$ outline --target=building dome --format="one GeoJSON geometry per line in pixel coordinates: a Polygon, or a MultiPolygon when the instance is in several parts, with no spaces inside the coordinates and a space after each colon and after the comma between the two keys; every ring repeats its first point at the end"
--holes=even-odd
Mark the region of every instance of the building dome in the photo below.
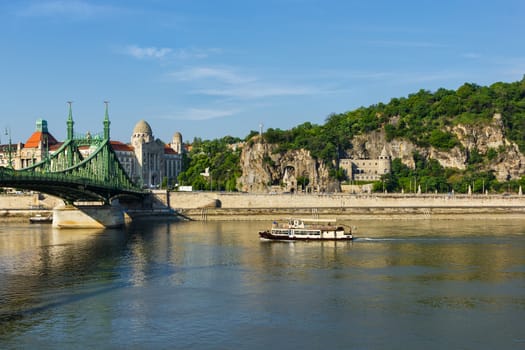
{"type": "Polygon", "coordinates": [[[172,139],[173,143],[182,143],[182,134],[179,132],[175,132],[175,134],[174,134],[172,139]]]}
{"type": "Polygon", "coordinates": [[[152,134],[152,130],[149,124],[144,120],[140,120],[135,126],[133,132],[133,134],[143,134],[151,136],[152,134]]]}

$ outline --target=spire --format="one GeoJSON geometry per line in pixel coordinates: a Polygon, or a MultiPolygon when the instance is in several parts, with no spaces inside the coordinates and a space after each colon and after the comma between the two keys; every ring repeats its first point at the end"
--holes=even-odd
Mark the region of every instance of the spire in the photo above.
{"type": "Polygon", "coordinates": [[[109,101],[104,101],[105,105],[105,109],[104,126],[104,139],[109,139],[110,137],[110,124],[108,112],[108,107],[109,101]]]}
{"type": "Polygon", "coordinates": [[[67,139],[69,140],[73,139],[73,126],[74,124],[72,114],[72,101],[67,101],[67,102],[69,105],[69,112],[67,122],[67,139]]]}
{"type": "Polygon", "coordinates": [[[384,145],[381,152],[380,159],[385,159],[389,158],[389,155],[386,149],[386,146],[384,145]]]}

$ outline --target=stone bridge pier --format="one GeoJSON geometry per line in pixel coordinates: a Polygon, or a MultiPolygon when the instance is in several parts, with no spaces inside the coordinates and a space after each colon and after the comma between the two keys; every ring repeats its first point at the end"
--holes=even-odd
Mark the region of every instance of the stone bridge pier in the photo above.
{"type": "Polygon", "coordinates": [[[69,205],[65,204],[57,206],[53,210],[53,221],[52,226],[58,228],[74,229],[85,228],[115,228],[123,226],[125,223],[125,216],[122,207],[117,203],[110,205],[69,205]]]}

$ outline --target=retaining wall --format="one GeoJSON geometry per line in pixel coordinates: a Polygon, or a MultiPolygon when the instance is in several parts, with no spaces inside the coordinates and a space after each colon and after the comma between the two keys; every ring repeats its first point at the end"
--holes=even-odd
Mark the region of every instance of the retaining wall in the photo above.
{"type": "MultiPolygon", "coordinates": [[[[509,196],[495,195],[454,195],[446,194],[418,195],[374,194],[370,195],[338,194],[321,195],[313,194],[282,194],[278,195],[262,194],[211,192],[169,192],[170,206],[175,209],[192,209],[213,207],[234,209],[253,208],[348,208],[371,207],[413,207],[417,208],[432,207],[525,207],[525,197],[520,195],[509,196]]],[[[159,195],[159,201],[166,197],[165,193],[159,195]]]]}

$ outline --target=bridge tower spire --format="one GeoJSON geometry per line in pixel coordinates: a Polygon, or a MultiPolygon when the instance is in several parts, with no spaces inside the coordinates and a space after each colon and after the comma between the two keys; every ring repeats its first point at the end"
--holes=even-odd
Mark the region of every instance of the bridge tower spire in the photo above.
{"type": "Polygon", "coordinates": [[[74,123],[72,115],[72,101],[67,101],[67,102],[69,106],[69,112],[67,122],[67,138],[68,140],[72,140],[73,138],[73,127],[74,123]]]}
{"type": "Polygon", "coordinates": [[[109,101],[104,101],[105,105],[105,112],[104,123],[104,139],[108,140],[110,137],[110,124],[108,112],[108,107],[109,101]]]}

